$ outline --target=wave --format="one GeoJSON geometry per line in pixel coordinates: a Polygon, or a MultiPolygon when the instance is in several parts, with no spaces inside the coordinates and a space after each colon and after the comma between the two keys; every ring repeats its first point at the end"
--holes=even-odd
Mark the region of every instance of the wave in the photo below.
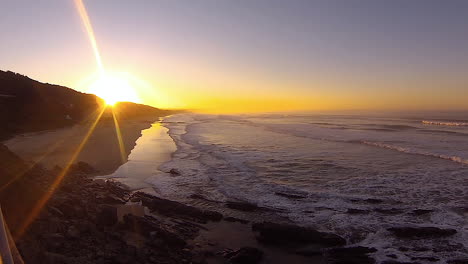
{"type": "Polygon", "coordinates": [[[442,134],[458,136],[468,136],[468,133],[464,133],[452,131],[440,130],[425,129],[421,129],[420,132],[424,132],[431,133],[442,134]]]}
{"type": "Polygon", "coordinates": [[[432,121],[422,120],[422,124],[426,125],[430,125],[447,126],[468,126],[468,123],[466,122],[450,122],[432,121]]]}
{"type": "Polygon", "coordinates": [[[372,146],[388,149],[393,150],[404,153],[411,154],[419,155],[438,158],[455,162],[468,165],[468,159],[465,159],[461,157],[456,156],[452,156],[441,154],[437,154],[433,153],[414,150],[404,147],[389,144],[377,142],[364,141],[360,141],[361,143],[372,146]]]}

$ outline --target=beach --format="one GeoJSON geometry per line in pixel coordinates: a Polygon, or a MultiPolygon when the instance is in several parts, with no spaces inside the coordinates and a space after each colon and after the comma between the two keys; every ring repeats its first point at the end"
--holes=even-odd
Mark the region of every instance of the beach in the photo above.
{"type": "MultiPolygon", "coordinates": [[[[134,135],[134,140],[125,163],[119,162],[118,152],[106,157],[114,162],[95,162],[94,158],[105,154],[113,140],[103,133],[112,131],[113,123],[103,124],[96,129],[97,134],[82,158],[75,160],[88,162],[98,171],[88,175],[96,179],[123,184],[129,196],[118,197],[125,206],[144,206],[145,217],[153,217],[171,231],[165,224],[173,222],[190,226],[190,237],[182,236],[193,259],[203,263],[224,263],[237,254],[246,254],[255,259],[261,255],[261,263],[284,263],[287,259],[299,263],[339,263],[343,258],[355,263],[403,263],[408,260],[428,263],[445,260],[454,263],[465,256],[463,221],[466,209],[463,205],[466,201],[460,198],[466,170],[464,165],[465,153],[444,153],[453,150],[443,145],[431,144],[431,152],[422,150],[430,140],[450,133],[450,140],[459,144],[465,128],[448,126],[429,127],[424,120],[403,118],[335,116],[287,116],[279,115],[223,116],[192,114],[180,114],[167,117],[150,125],[138,122],[144,130],[137,132],[135,123],[122,124],[122,137],[129,141],[128,135],[134,135]],[[431,176],[431,184],[410,193],[406,189],[431,176]],[[418,199],[421,192],[430,194],[423,200],[418,199]],[[443,180],[434,176],[449,171],[443,180]],[[426,166],[429,162],[439,167],[426,166]],[[407,183],[402,185],[394,179],[407,183]]],[[[57,134],[65,138],[65,129],[19,136],[6,142],[25,159],[28,145],[53,139],[57,134]]],[[[56,164],[54,159],[44,159],[46,167],[53,168],[56,164]]],[[[66,144],[62,154],[74,149],[66,144]]],[[[143,217],[131,209],[133,217],[143,217]]]]}
{"type": "MultiPolygon", "coordinates": [[[[282,263],[287,260],[292,260],[296,263],[322,263],[322,258],[317,253],[317,247],[312,248],[313,256],[308,256],[309,252],[297,254],[294,251],[311,243],[289,237],[280,230],[286,228],[294,231],[296,227],[285,224],[268,231],[276,238],[268,237],[264,243],[260,243],[253,230],[254,222],[160,198],[148,194],[155,194],[150,185],[143,184],[144,178],[139,177],[158,169],[159,165],[170,160],[172,152],[176,149],[174,143],[167,133],[167,129],[156,123],[149,127],[147,122],[141,121],[137,122],[133,121],[121,126],[122,136],[126,146],[130,149],[136,146],[136,150],[132,155],[131,150],[128,162],[122,165],[117,144],[113,150],[106,145],[113,143],[114,139],[104,135],[113,132],[113,123],[108,122],[100,123],[78,157],[60,186],[54,193],[47,205],[25,234],[17,241],[20,252],[28,251],[23,256],[27,262],[37,259],[45,263],[56,261],[68,263],[86,263],[91,260],[116,259],[120,262],[130,259],[151,263],[151,254],[158,254],[158,261],[166,261],[170,263],[179,263],[189,261],[193,263],[282,263]],[[166,249],[159,248],[152,239],[148,238],[150,230],[155,228],[162,232],[167,232],[167,237],[163,238],[164,243],[177,243],[166,249]],[[276,242],[278,238],[292,240],[293,244],[284,247],[276,242]],[[79,258],[69,249],[72,247],[80,248],[79,258]],[[89,240],[101,240],[103,236],[107,238],[97,244],[89,244],[89,240]],[[129,248],[142,253],[125,255],[129,248]],[[96,247],[98,254],[87,251],[91,247],[96,247]],[[121,249],[103,247],[109,243],[121,249]],[[109,208],[115,208],[115,222],[112,211],[108,213],[109,208]],[[134,231],[135,220],[140,228],[134,231]],[[144,160],[147,155],[151,157],[145,164],[144,160]],[[64,245],[57,246],[55,239],[64,245]],[[108,236],[116,231],[119,235],[108,236]],[[161,162],[155,163],[155,158],[161,162]],[[142,135],[146,136],[137,140],[142,135]]],[[[32,180],[36,183],[32,189],[46,190],[59,166],[64,166],[80,143],[80,139],[86,134],[86,126],[76,126],[70,128],[19,135],[5,142],[8,147],[22,158],[31,161],[38,161],[45,169],[32,168],[17,184],[28,190],[27,182],[32,180]],[[60,144],[55,143],[54,139],[59,140],[60,144]]],[[[239,203],[233,205],[241,214],[262,214],[262,209],[252,205],[239,203]]],[[[13,225],[14,234],[17,234],[18,225],[13,225]]],[[[313,234],[319,238],[326,235],[319,233],[313,234]]],[[[20,223],[24,218],[16,216],[20,223]]],[[[337,245],[343,245],[340,240],[337,245]]]]}
{"type": "MultiPolygon", "coordinates": [[[[128,155],[135,145],[137,140],[141,135],[141,131],[150,127],[157,118],[143,118],[129,120],[119,123],[121,137],[124,148],[123,160],[114,122],[111,120],[103,120],[99,122],[73,163],[82,161],[91,165],[103,175],[114,172],[117,168],[125,162],[128,155]]],[[[21,134],[14,137],[3,142],[8,148],[25,160],[30,162],[42,164],[46,168],[51,169],[57,166],[63,168],[68,164],[79,147],[84,140],[91,126],[90,124],[79,124],[74,126],[56,130],[52,130],[21,134]]]]}

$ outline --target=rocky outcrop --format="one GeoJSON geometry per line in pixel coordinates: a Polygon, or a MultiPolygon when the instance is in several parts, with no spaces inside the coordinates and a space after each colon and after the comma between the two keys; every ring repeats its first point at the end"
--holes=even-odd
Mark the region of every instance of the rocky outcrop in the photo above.
{"type": "Polygon", "coordinates": [[[394,227],[386,229],[399,238],[408,239],[432,238],[446,237],[453,235],[457,233],[457,231],[453,229],[445,229],[434,227],[394,227]]]}
{"type": "Polygon", "coordinates": [[[226,256],[229,260],[230,263],[237,264],[256,264],[258,263],[262,260],[263,256],[263,252],[260,250],[256,248],[250,247],[243,247],[238,250],[228,254],[226,256]]]}
{"type": "Polygon", "coordinates": [[[223,217],[223,215],[217,212],[213,211],[203,210],[174,201],[169,200],[150,195],[142,192],[138,192],[133,196],[139,198],[144,206],[148,207],[151,211],[168,216],[175,216],[195,221],[201,223],[206,223],[209,221],[220,221],[223,217]]]}
{"type": "Polygon", "coordinates": [[[261,209],[261,208],[254,204],[248,202],[240,201],[227,201],[225,206],[231,209],[247,212],[251,212],[256,211],[261,209]]]}
{"type": "Polygon", "coordinates": [[[330,233],[320,232],[316,230],[287,224],[280,224],[268,222],[264,222],[262,223],[255,223],[252,227],[254,231],[258,232],[257,240],[266,244],[273,244],[282,245],[289,244],[290,246],[312,244],[316,244],[325,247],[329,247],[342,246],[346,244],[346,240],[340,236],[330,233]]]}
{"type": "Polygon", "coordinates": [[[325,261],[326,264],[374,264],[375,260],[368,255],[377,251],[375,248],[371,248],[359,246],[357,247],[350,247],[334,248],[327,250],[324,255],[325,261]]]}
{"type": "MultiPolygon", "coordinates": [[[[187,228],[185,223],[175,223],[169,224],[153,217],[146,216],[142,217],[130,214],[124,215],[120,221],[117,211],[122,206],[120,201],[128,201],[130,192],[114,181],[94,180],[89,179],[85,173],[90,171],[88,165],[80,164],[73,167],[45,206],[40,214],[17,243],[18,248],[26,263],[135,263],[189,263],[192,258],[190,251],[187,247],[186,239],[195,237],[199,230],[193,226],[187,228]],[[110,201],[101,197],[114,197],[110,201]]],[[[47,179],[39,179],[40,182],[47,183],[47,179]]],[[[51,179],[55,175],[46,173],[51,179]]]]}

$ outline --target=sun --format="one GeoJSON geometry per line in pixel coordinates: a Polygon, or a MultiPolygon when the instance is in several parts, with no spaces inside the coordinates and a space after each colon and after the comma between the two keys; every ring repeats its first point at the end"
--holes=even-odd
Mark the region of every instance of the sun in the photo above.
{"type": "Polygon", "coordinates": [[[96,95],[103,99],[108,105],[114,105],[118,102],[130,102],[139,103],[140,101],[138,95],[128,79],[121,75],[109,73],[101,73],[99,77],[92,82],[88,87],[88,92],[96,95]]]}

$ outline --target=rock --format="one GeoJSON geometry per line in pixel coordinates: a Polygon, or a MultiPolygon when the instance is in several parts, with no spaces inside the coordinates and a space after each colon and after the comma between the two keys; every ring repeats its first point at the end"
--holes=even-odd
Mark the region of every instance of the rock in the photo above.
{"type": "Polygon", "coordinates": [[[275,244],[284,246],[286,244],[298,245],[317,244],[325,247],[338,246],[342,246],[346,244],[346,240],[340,236],[330,233],[320,232],[316,230],[287,224],[280,224],[268,222],[261,223],[257,223],[253,224],[252,229],[258,232],[257,240],[266,244],[275,244]]]}
{"type": "Polygon", "coordinates": [[[66,234],[68,236],[66,237],[75,238],[79,238],[80,236],[80,232],[77,227],[72,225],[72,226],[69,227],[66,234]]]}
{"type": "Polygon", "coordinates": [[[376,261],[367,254],[373,253],[377,251],[375,248],[370,248],[359,246],[357,247],[337,248],[333,248],[325,251],[324,255],[325,263],[328,264],[374,264],[376,261]]]}
{"type": "Polygon", "coordinates": [[[144,193],[139,192],[134,195],[142,200],[142,205],[147,207],[151,210],[162,214],[168,216],[176,216],[193,220],[198,222],[205,223],[209,221],[220,221],[223,217],[223,215],[217,212],[213,211],[203,210],[190,206],[177,202],[149,195],[144,193]]]}
{"type": "Polygon", "coordinates": [[[63,242],[64,244],[66,240],[65,238],[62,234],[58,233],[48,233],[50,234],[46,234],[42,235],[42,242],[45,247],[49,250],[55,251],[63,245],[63,242]]]}
{"type": "Polygon", "coordinates": [[[347,210],[347,213],[350,214],[366,214],[370,212],[367,210],[357,209],[351,208],[347,210]]]}
{"type": "Polygon", "coordinates": [[[125,202],[125,200],[124,200],[116,195],[115,195],[111,193],[98,193],[97,195],[96,193],[96,198],[99,202],[107,204],[124,204],[125,202]]]}
{"type": "Polygon", "coordinates": [[[224,220],[230,222],[238,222],[244,224],[248,224],[250,221],[237,218],[233,217],[225,217],[224,220]]]}
{"type": "Polygon", "coordinates": [[[447,263],[448,264],[464,264],[468,263],[468,259],[450,259],[452,260],[448,260],[447,263]]]}
{"type": "Polygon", "coordinates": [[[81,161],[72,166],[71,170],[74,170],[74,172],[78,172],[86,174],[92,174],[97,172],[98,171],[89,164],[85,162],[81,161]]]}
{"type": "Polygon", "coordinates": [[[383,203],[383,200],[374,198],[367,198],[369,199],[365,199],[364,202],[372,204],[379,204],[383,203]]]}
{"type": "Polygon", "coordinates": [[[103,187],[107,186],[106,185],[106,180],[102,179],[96,179],[94,180],[93,180],[92,184],[96,186],[103,187]]]}
{"type": "Polygon", "coordinates": [[[58,208],[52,206],[48,206],[50,207],[48,208],[51,213],[57,216],[64,216],[63,212],[58,209],[58,208]]]}
{"type": "Polygon", "coordinates": [[[393,215],[400,214],[404,213],[404,211],[400,209],[394,208],[387,209],[383,208],[378,208],[374,209],[375,212],[388,215],[393,215]]]}
{"type": "Polygon", "coordinates": [[[302,195],[289,193],[275,192],[276,195],[292,199],[303,199],[308,197],[306,195],[302,195]]]}
{"type": "Polygon", "coordinates": [[[44,263],[53,264],[65,264],[72,263],[72,261],[70,259],[63,255],[55,253],[49,252],[43,252],[42,255],[44,259],[44,263]]]}
{"type": "Polygon", "coordinates": [[[257,205],[251,203],[240,201],[228,201],[227,203],[226,201],[226,206],[231,209],[248,212],[256,211],[260,209],[257,205]]]}
{"type": "Polygon", "coordinates": [[[430,213],[434,211],[433,210],[423,209],[415,209],[414,211],[413,209],[413,214],[418,215],[418,216],[421,215],[425,215],[430,213]]]}
{"type": "Polygon", "coordinates": [[[440,260],[439,258],[433,257],[412,257],[411,260],[419,260],[432,262],[436,262],[440,260]]]}
{"type": "Polygon", "coordinates": [[[169,173],[174,176],[178,176],[182,174],[181,173],[178,169],[177,169],[174,168],[170,169],[169,173]]]}
{"type": "Polygon", "coordinates": [[[431,238],[444,237],[453,235],[457,233],[457,231],[453,229],[443,229],[435,227],[394,227],[386,229],[393,233],[396,237],[401,238],[412,239],[427,238],[431,238]]]}
{"type": "Polygon", "coordinates": [[[313,256],[322,255],[323,251],[323,247],[319,245],[313,244],[302,247],[301,247],[295,250],[294,253],[299,255],[306,256],[313,256]]]}
{"type": "Polygon", "coordinates": [[[141,202],[141,199],[138,197],[134,197],[130,199],[131,202],[136,203],[141,202]]]}
{"type": "Polygon", "coordinates": [[[256,248],[250,247],[244,247],[240,249],[225,256],[229,258],[229,262],[235,264],[256,264],[260,262],[262,260],[263,256],[263,252],[260,250],[256,248]]]}
{"type": "Polygon", "coordinates": [[[113,225],[117,224],[118,221],[117,208],[113,206],[109,205],[101,205],[97,214],[97,218],[96,220],[98,225],[112,226],[113,225]]]}
{"type": "Polygon", "coordinates": [[[124,223],[123,227],[128,231],[134,232],[154,240],[158,240],[169,246],[174,246],[182,249],[186,246],[186,242],[175,234],[164,229],[157,223],[153,222],[150,218],[142,217],[131,215],[124,215],[124,223]]]}
{"type": "Polygon", "coordinates": [[[384,261],[380,264],[420,264],[422,263],[416,262],[403,262],[392,260],[386,260],[388,261],[384,261]]]}

